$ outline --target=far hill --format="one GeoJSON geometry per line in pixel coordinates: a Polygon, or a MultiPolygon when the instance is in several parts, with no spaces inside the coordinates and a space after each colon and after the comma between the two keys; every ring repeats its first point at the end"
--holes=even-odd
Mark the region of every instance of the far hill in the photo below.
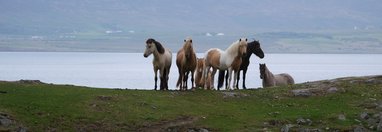
{"type": "Polygon", "coordinates": [[[377,0],[366,0],[330,1],[312,0],[308,1],[300,0],[290,0],[286,1],[268,0],[253,1],[249,0],[223,1],[214,0],[200,1],[190,1],[182,0],[178,1],[164,0],[159,1],[153,0],[141,1],[105,0],[93,0],[87,1],[67,0],[63,1],[55,0],[35,0],[31,1],[17,0],[0,1],[0,51],[68,51],[113,52],[142,52],[143,42],[150,37],[157,38],[174,50],[178,50],[182,40],[188,36],[193,36],[198,44],[197,51],[202,52],[211,47],[224,48],[240,37],[245,37],[259,39],[264,42],[264,47],[268,52],[287,53],[382,53],[381,47],[382,17],[382,2],[377,0]],[[316,51],[317,47],[321,49],[316,51]]]}

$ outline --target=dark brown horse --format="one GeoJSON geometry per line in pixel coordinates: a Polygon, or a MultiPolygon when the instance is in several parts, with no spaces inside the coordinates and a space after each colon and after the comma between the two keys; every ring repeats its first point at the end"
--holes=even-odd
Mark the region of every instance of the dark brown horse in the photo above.
{"type": "Polygon", "coordinates": [[[177,55],[176,62],[178,69],[179,73],[179,77],[176,86],[180,88],[180,90],[187,90],[187,82],[189,73],[191,72],[191,77],[192,89],[194,86],[194,72],[197,65],[197,61],[195,53],[193,47],[192,39],[190,38],[186,38],[188,39],[184,40],[184,44],[182,48],[178,51],[177,55]]]}
{"type": "MultiPolygon", "coordinates": [[[[237,89],[238,87],[240,76],[240,71],[243,70],[243,86],[242,84],[243,89],[246,89],[246,87],[245,83],[247,70],[250,63],[250,58],[252,54],[254,54],[260,58],[264,58],[264,53],[262,49],[261,48],[260,44],[258,40],[255,40],[247,44],[247,52],[246,56],[242,57],[241,63],[240,66],[240,70],[238,71],[239,73],[236,79],[237,79],[236,85],[237,89]]],[[[219,70],[218,86],[218,90],[221,88],[224,82],[224,78],[225,70],[219,70]]],[[[227,74],[226,77],[226,81],[228,77],[228,75],[227,74]]],[[[225,85],[227,86],[227,80],[225,85]]]]}

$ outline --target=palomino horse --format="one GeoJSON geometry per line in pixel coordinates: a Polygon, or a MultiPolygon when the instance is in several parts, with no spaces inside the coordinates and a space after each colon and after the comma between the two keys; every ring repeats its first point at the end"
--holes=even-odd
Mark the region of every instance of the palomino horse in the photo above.
{"type": "Polygon", "coordinates": [[[263,88],[267,87],[278,86],[283,85],[294,84],[294,80],[290,75],[286,73],[278,74],[275,75],[271,72],[269,70],[266,66],[266,64],[259,64],[260,73],[260,77],[263,81],[262,82],[263,88]]]}
{"type": "MultiPolygon", "coordinates": [[[[246,56],[242,57],[240,68],[238,72],[239,72],[237,79],[236,86],[238,88],[240,76],[240,71],[243,70],[243,78],[242,85],[243,89],[246,89],[246,87],[245,83],[247,70],[250,63],[250,58],[252,54],[254,54],[260,58],[260,59],[264,58],[264,53],[260,46],[260,44],[258,40],[255,40],[247,44],[247,52],[246,56]]],[[[221,86],[222,87],[224,80],[224,75],[225,71],[224,70],[220,70],[219,72],[218,85],[218,90],[221,86]]],[[[228,77],[228,74],[226,74],[226,80],[227,80],[228,77]]],[[[227,81],[226,82],[226,86],[227,85],[227,81]]]]}
{"type": "MultiPolygon", "coordinates": [[[[203,88],[207,88],[207,85],[210,85],[212,90],[214,87],[214,76],[217,70],[217,69],[222,70],[227,70],[228,68],[229,78],[227,90],[231,89],[230,88],[232,73],[232,69],[231,67],[235,57],[239,56],[241,57],[245,55],[246,53],[247,43],[247,39],[245,38],[241,38],[230,45],[225,51],[215,48],[208,50],[205,54],[205,62],[203,75],[206,79],[208,77],[207,76],[210,71],[209,69],[212,68],[211,80],[211,84],[205,83],[203,88]]],[[[235,79],[237,75],[238,74],[235,74],[235,79]]]]}
{"type": "Polygon", "coordinates": [[[185,42],[183,46],[177,53],[176,63],[178,68],[179,73],[179,77],[176,86],[179,87],[180,85],[180,90],[187,90],[187,82],[189,73],[191,72],[191,77],[192,89],[194,86],[194,73],[197,63],[196,56],[193,47],[192,40],[190,37],[183,41],[185,42]]]}
{"type": "MultiPolygon", "coordinates": [[[[211,71],[208,75],[207,79],[204,79],[203,74],[204,58],[198,58],[197,61],[197,65],[195,75],[195,84],[196,88],[203,87],[206,80],[206,83],[210,84],[211,82],[211,71]]],[[[209,86],[208,84],[207,89],[210,89],[210,85],[209,86]]]]}
{"type": "Polygon", "coordinates": [[[159,42],[151,38],[149,38],[146,42],[146,48],[144,52],[144,57],[146,58],[152,54],[154,55],[153,62],[153,67],[155,75],[154,79],[155,81],[155,85],[154,89],[157,90],[157,73],[159,69],[160,77],[160,90],[168,90],[168,83],[170,68],[171,67],[172,55],[171,51],[169,49],[165,49],[159,42]]]}

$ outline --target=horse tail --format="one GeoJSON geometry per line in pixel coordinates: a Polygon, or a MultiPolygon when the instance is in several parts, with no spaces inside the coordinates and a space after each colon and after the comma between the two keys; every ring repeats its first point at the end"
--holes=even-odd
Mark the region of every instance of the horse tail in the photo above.
{"type": "Polygon", "coordinates": [[[223,85],[225,78],[225,70],[219,70],[218,83],[218,89],[220,89],[223,85]]]}
{"type": "Polygon", "coordinates": [[[288,74],[289,76],[289,83],[291,84],[295,84],[295,82],[293,78],[293,77],[288,74]]]}
{"type": "Polygon", "coordinates": [[[168,73],[169,69],[165,68],[164,69],[164,73],[163,71],[164,75],[163,78],[165,83],[164,86],[165,84],[164,89],[164,90],[168,90],[168,77],[169,77],[168,73]]]}
{"type": "Polygon", "coordinates": [[[181,68],[178,67],[178,69],[179,75],[178,80],[176,84],[176,87],[179,87],[182,82],[182,75],[181,68]]]}

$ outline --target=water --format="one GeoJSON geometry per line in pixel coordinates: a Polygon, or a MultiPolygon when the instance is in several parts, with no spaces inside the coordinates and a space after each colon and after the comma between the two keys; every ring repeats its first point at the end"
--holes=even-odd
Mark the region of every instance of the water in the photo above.
{"type": "MultiPolygon", "coordinates": [[[[0,52],[0,80],[12,81],[24,79],[40,80],[47,83],[62,84],[70,84],[83,86],[107,88],[151,89],[153,89],[154,83],[154,75],[152,65],[152,55],[148,58],[144,58],[142,53],[83,53],[61,52],[0,52]]],[[[278,73],[286,72],[292,75],[297,83],[319,80],[331,79],[339,77],[373,75],[382,74],[382,54],[266,54],[264,59],[260,59],[252,55],[251,62],[247,74],[247,87],[252,88],[256,88],[261,87],[261,81],[259,75],[258,63],[266,63],[271,72],[278,73]]],[[[171,68],[169,84],[170,89],[175,89],[175,84],[178,77],[178,73],[175,61],[175,55],[173,55],[173,63],[171,68]]],[[[198,54],[201,58],[204,54],[198,54]]],[[[241,87],[241,81],[239,86],[241,87]]]]}

